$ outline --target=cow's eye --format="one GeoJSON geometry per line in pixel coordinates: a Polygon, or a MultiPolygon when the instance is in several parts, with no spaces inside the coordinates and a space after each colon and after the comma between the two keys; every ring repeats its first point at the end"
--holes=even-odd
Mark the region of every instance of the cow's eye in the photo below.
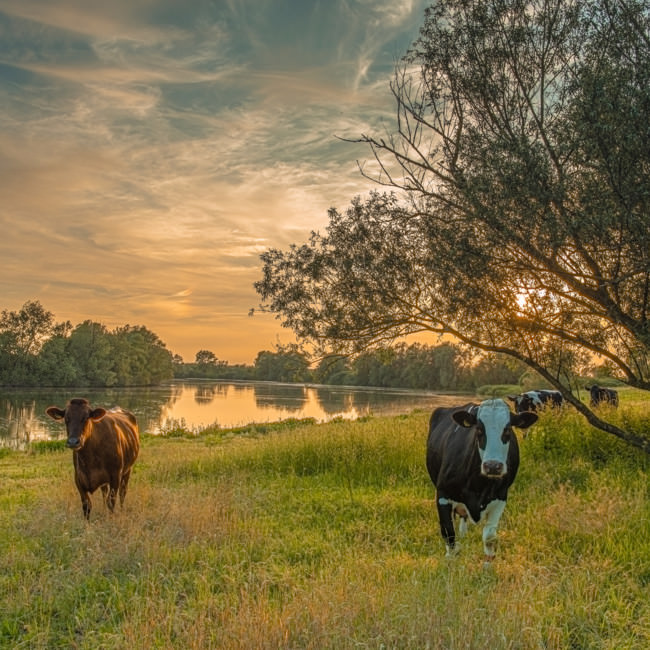
{"type": "Polygon", "coordinates": [[[504,444],[510,442],[512,435],[512,431],[509,429],[505,429],[502,434],[501,439],[504,444]]]}
{"type": "Polygon", "coordinates": [[[482,429],[478,429],[476,435],[477,440],[478,444],[481,448],[485,448],[486,444],[486,434],[484,430],[482,429]]]}

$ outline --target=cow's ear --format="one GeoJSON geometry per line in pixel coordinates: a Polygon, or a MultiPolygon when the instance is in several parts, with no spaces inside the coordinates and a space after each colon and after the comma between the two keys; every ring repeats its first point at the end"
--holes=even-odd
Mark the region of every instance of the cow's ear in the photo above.
{"type": "Polygon", "coordinates": [[[55,406],[51,406],[46,409],[46,414],[55,420],[59,420],[63,419],[65,415],[65,411],[55,406]]]}
{"type": "Polygon", "coordinates": [[[107,410],[101,407],[98,407],[91,411],[90,415],[90,419],[91,419],[95,422],[97,422],[104,418],[106,414],[107,410]]]}
{"type": "Polygon", "coordinates": [[[516,395],[506,395],[507,399],[513,402],[516,402],[518,396],[516,395]]]}
{"type": "Polygon", "coordinates": [[[462,411],[457,411],[452,414],[452,417],[455,422],[461,426],[468,428],[476,424],[477,420],[475,415],[467,411],[461,410],[462,411]]]}
{"type": "Polygon", "coordinates": [[[529,427],[533,424],[538,420],[538,415],[533,412],[526,411],[521,413],[511,414],[511,425],[521,429],[525,429],[529,427]]]}

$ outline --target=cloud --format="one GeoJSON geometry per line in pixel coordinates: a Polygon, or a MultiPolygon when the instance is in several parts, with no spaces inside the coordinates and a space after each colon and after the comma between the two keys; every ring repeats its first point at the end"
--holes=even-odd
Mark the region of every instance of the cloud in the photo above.
{"type": "Polygon", "coordinates": [[[269,347],[280,331],[273,317],[245,317],[258,300],[252,286],[259,274],[259,254],[269,247],[285,247],[326,226],[329,206],[344,208],[354,195],[366,192],[371,185],[359,175],[356,160],[368,156],[366,148],[337,139],[371,131],[392,118],[393,106],[387,84],[395,60],[416,34],[425,3],[420,1],[320,0],[229,0],[224,2],[155,0],[0,0],[0,167],[0,284],[5,308],[16,309],[28,299],[38,299],[59,318],[79,322],[88,318],[112,325],[143,324],[155,331],[174,351],[191,357],[189,348],[212,348],[233,336],[232,352],[214,349],[220,358],[250,361],[259,346],[269,347]]]}
{"type": "Polygon", "coordinates": [[[0,0],[0,10],[11,17],[65,32],[81,34],[99,41],[110,41],[118,37],[124,40],[133,40],[151,44],[164,42],[163,34],[150,19],[147,9],[157,5],[146,0],[116,0],[110,3],[98,0],[0,0]]]}

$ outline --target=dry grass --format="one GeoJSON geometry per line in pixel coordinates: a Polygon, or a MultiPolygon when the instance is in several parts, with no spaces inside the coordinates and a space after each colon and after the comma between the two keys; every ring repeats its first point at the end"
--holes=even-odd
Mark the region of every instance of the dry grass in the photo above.
{"type": "Polygon", "coordinates": [[[68,451],[39,454],[10,453],[0,459],[0,553],[2,557],[0,646],[16,648],[418,648],[645,648],[650,646],[650,509],[646,459],[626,452],[603,454],[613,444],[570,414],[553,420],[545,417],[522,445],[522,468],[501,524],[499,554],[491,570],[483,570],[479,528],[471,529],[459,557],[446,561],[423,457],[428,414],[417,413],[408,417],[300,426],[260,436],[216,436],[145,440],[123,511],[109,517],[97,493],[91,523],[84,523],[68,451]]]}

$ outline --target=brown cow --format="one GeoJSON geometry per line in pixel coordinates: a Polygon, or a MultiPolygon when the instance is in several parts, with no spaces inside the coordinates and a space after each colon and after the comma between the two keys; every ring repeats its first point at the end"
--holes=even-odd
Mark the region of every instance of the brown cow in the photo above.
{"type": "Polygon", "coordinates": [[[100,407],[92,409],[88,401],[82,398],[72,398],[63,410],[55,406],[48,407],[45,412],[55,420],[64,420],[67,431],[67,446],[73,450],[73,460],[75,475],[75,483],[80,494],[85,518],[89,520],[92,507],[90,495],[100,486],[104,499],[111,513],[114,509],[116,497],[119,490],[120,505],[123,505],[131,470],[139,451],[139,431],[135,416],[130,412],[117,407],[109,410],[100,407]]]}

